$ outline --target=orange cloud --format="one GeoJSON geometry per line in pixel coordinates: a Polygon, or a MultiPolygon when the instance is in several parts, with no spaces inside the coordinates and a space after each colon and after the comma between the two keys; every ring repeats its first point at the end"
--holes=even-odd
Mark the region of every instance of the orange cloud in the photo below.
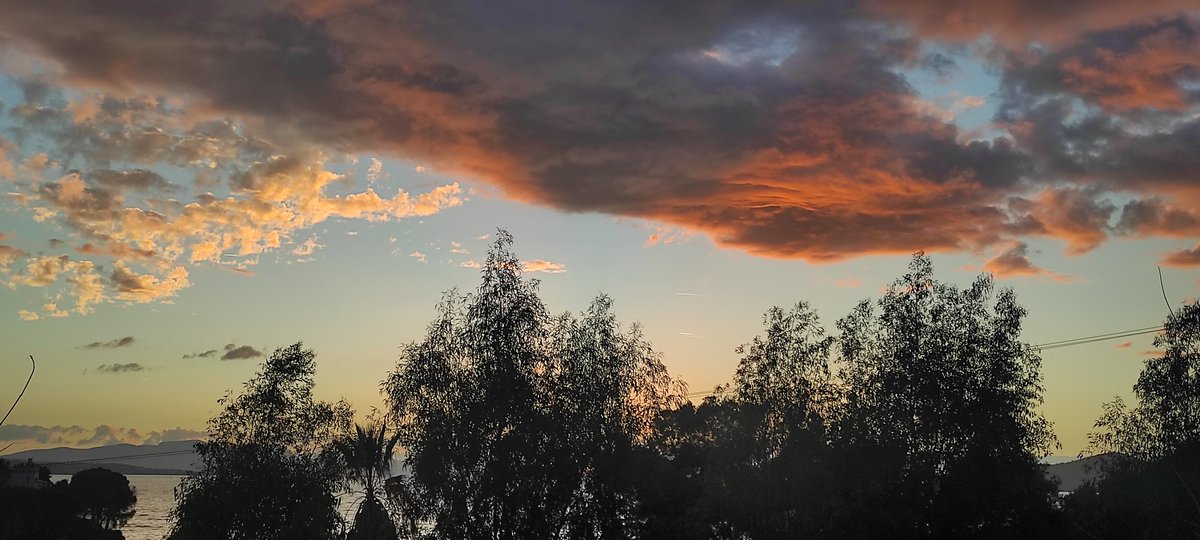
{"type": "Polygon", "coordinates": [[[965,0],[867,0],[862,5],[863,9],[907,24],[923,36],[965,41],[972,41],[986,36],[1010,45],[1023,45],[1030,42],[1055,43],[1069,42],[1083,33],[1128,24],[1150,22],[1163,17],[1176,16],[1194,11],[1196,5],[1189,0],[1147,0],[1136,2],[1120,0],[1066,0],[1054,2],[1019,1],[997,2],[973,2],[965,0]]]}
{"type": "Polygon", "coordinates": [[[1172,234],[1168,225],[1196,212],[1195,170],[1200,169],[1200,120],[1193,118],[1196,45],[1191,2],[1180,0],[969,3],[956,0],[866,1],[852,9],[701,2],[686,13],[602,3],[497,4],[509,25],[495,25],[493,9],[427,6],[417,10],[381,2],[318,0],[301,2],[180,4],[171,18],[134,4],[96,5],[46,0],[8,10],[0,28],[15,49],[57,67],[41,81],[106,94],[57,108],[32,87],[12,115],[27,127],[54,125],[42,135],[71,132],[51,159],[82,167],[78,176],[25,194],[42,220],[65,220],[105,252],[135,265],[120,249],[149,253],[137,271],[162,278],[178,264],[223,263],[225,257],[253,258],[292,242],[292,235],[332,217],[378,221],[429,214],[462,201],[456,184],[419,195],[381,193],[382,162],[370,163],[367,190],[344,193],[349,178],[328,165],[332,155],[371,153],[406,156],[434,170],[489,181],[508,197],[565,210],[639,217],[710,236],[716,243],[765,256],[827,261],[871,253],[995,249],[1039,235],[1067,240],[1070,254],[1086,253],[1116,234],[1172,234]],[[972,61],[986,62],[1003,80],[994,95],[996,135],[982,141],[953,124],[954,113],[983,103],[972,95],[923,100],[905,72],[924,68],[947,73],[955,60],[922,58],[932,38],[974,42],[993,38],[972,61]],[[191,171],[201,195],[189,199],[144,171],[156,165],[191,171]],[[1160,199],[1178,212],[1158,223],[1124,218],[1141,200],[1160,199]],[[593,22],[564,32],[562,20],[593,22]],[[127,171],[109,171],[111,163],[131,163],[127,171]]]}
{"type": "Polygon", "coordinates": [[[1070,277],[1055,273],[1034,265],[1028,256],[1028,246],[1023,242],[1014,242],[1004,251],[987,262],[984,266],[984,270],[992,273],[998,277],[1004,278],[1019,277],[1045,277],[1062,282],[1071,281],[1070,277]]]}
{"type": "Polygon", "coordinates": [[[541,259],[535,259],[527,261],[522,261],[521,265],[523,272],[536,273],[553,273],[551,274],[564,273],[567,271],[566,266],[562,264],[541,259]]]}

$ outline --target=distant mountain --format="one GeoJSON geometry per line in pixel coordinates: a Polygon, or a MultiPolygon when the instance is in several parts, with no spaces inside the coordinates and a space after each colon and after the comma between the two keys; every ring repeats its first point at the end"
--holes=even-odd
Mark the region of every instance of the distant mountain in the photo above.
{"type": "Polygon", "coordinates": [[[200,461],[193,447],[197,441],[176,441],[152,445],[141,445],[119,444],[87,449],[61,448],[29,450],[1,456],[0,459],[23,462],[31,458],[37,463],[46,465],[53,474],[70,474],[86,468],[102,466],[123,474],[181,474],[197,469],[200,461]]]}
{"type": "Polygon", "coordinates": [[[1102,473],[1102,466],[1106,460],[1116,459],[1122,455],[1118,454],[1101,454],[1064,463],[1059,463],[1046,466],[1046,474],[1059,483],[1059,491],[1073,492],[1086,482],[1097,479],[1102,473]]]}

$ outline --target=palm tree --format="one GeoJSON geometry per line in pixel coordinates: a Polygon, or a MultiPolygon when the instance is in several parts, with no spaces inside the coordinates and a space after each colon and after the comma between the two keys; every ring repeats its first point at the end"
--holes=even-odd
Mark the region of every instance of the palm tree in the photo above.
{"type": "Polygon", "coordinates": [[[380,496],[389,475],[394,448],[398,440],[396,436],[387,437],[386,421],[369,421],[367,425],[355,424],[354,433],[335,440],[334,445],[345,461],[347,479],[364,487],[364,497],[355,514],[353,525],[348,536],[348,540],[398,540],[398,532],[380,496]]]}

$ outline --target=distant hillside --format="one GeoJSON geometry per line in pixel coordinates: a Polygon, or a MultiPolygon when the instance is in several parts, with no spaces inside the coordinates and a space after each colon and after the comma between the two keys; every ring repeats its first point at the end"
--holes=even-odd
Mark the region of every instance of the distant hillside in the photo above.
{"type": "Polygon", "coordinates": [[[1104,461],[1116,458],[1119,454],[1103,454],[1096,456],[1092,456],[1064,463],[1053,464],[1046,467],[1046,474],[1059,482],[1059,491],[1073,492],[1086,482],[1098,478],[1102,473],[1101,469],[1104,461]]]}
{"type": "Polygon", "coordinates": [[[53,474],[70,474],[86,468],[102,466],[123,474],[181,474],[199,467],[199,459],[192,446],[199,441],[177,441],[151,445],[138,445],[120,444],[87,449],[61,448],[29,450],[2,456],[0,459],[23,462],[30,458],[41,464],[46,464],[53,474]]]}

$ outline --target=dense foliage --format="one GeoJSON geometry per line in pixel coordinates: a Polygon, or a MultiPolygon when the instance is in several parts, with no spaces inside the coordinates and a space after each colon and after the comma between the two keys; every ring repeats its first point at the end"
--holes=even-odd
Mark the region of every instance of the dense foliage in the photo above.
{"type": "MultiPolygon", "coordinates": [[[[137,499],[135,492],[124,475],[102,468],[87,469],[73,475],[71,479],[49,484],[49,470],[42,466],[39,476],[44,488],[7,486],[0,482],[0,539],[111,540],[119,540],[124,537],[117,528],[124,526],[133,515],[137,499]]],[[[12,467],[5,461],[0,459],[0,470],[8,472],[12,467]]]]}
{"type": "Polygon", "coordinates": [[[339,455],[329,444],[336,435],[347,432],[352,412],[344,401],[334,404],[318,401],[313,397],[315,354],[298,343],[275,351],[239,395],[222,398],[223,410],[209,422],[210,438],[195,447],[202,461],[201,469],[187,476],[177,489],[172,538],[176,540],[206,539],[253,540],[285,539],[292,540],[335,538],[342,528],[335,495],[342,487],[343,471],[339,455]]]}
{"type": "Polygon", "coordinates": [[[429,524],[433,538],[632,538],[637,528],[637,500],[629,473],[635,447],[649,435],[655,416],[681,395],[682,387],[668,376],[657,353],[643,339],[637,326],[623,331],[610,311],[611,301],[602,296],[581,316],[551,317],[536,293],[536,283],[524,277],[510,247],[512,238],[502,231],[483,266],[481,286],[471,295],[448,293],[424,339],[404,347],[399,364],[384,384],[412,476],[398,486],[413,505],[408,512],[429,524]]]}
{"type": "Polygon", "coordinates": [[[740,359],[733,380],[696,405],[686,400],[685,386],[671,377],[637,325],[619,325],[610,299],[601,295],[582,313],[551,316],[511,250],[512,238],[501,231],[481,271],[481,284],[470,294],[448,291],[423,339],[404,345],[397,366],[382,383],[388,411],[350,430],[348,405],[318,402],[312,397],[313,354],[298,345],[276,351],[240,396],[223,399],[224,409],[211,423],[212,438],[198,447],[205,465],[179,488],[174,538],[333,538],[339,535],[334,493],[350,484],[362,491],[347,539],[698,539],[759,540],[805,538],[1200,538],[1200,311],[1197,303],[1172,314],[1157,342],[1164,355],[1150,360],[1135,387],[1137,404],[1109,403],[1097,425],[1092,452],[1108,452],[1103,478],[1063,497],[1039,462],[1056,443],[1049,424],[1038,412],[1043,393],[1039,351],[1019,339],[1025,312],[1010,289],[998,289],[987,275],[962,288],[934,280],[932,264],[922,253],[876,301],[862,301],[828,333],[807,303],[766,311],[762,333],[736,349],[740,359]],[[402,452],[406,474],[390,476],[393,452],[402,452]]]}
{"type": "Polygon", "coordinates": [[[1163,354],[1147,360],[1133,391],[1138,403],[1130,409],[1119,399],[1106,405],[1091,437],[1090,452],[1105,455],[1103,473],[1099,480],[1083,487],[1066,501],[1065,512],[1079,538],[1200,538],[1200,303],[1191,303],[1172,313],[1166,320],[1163,332],[1154,339],[1163,354]]]}

